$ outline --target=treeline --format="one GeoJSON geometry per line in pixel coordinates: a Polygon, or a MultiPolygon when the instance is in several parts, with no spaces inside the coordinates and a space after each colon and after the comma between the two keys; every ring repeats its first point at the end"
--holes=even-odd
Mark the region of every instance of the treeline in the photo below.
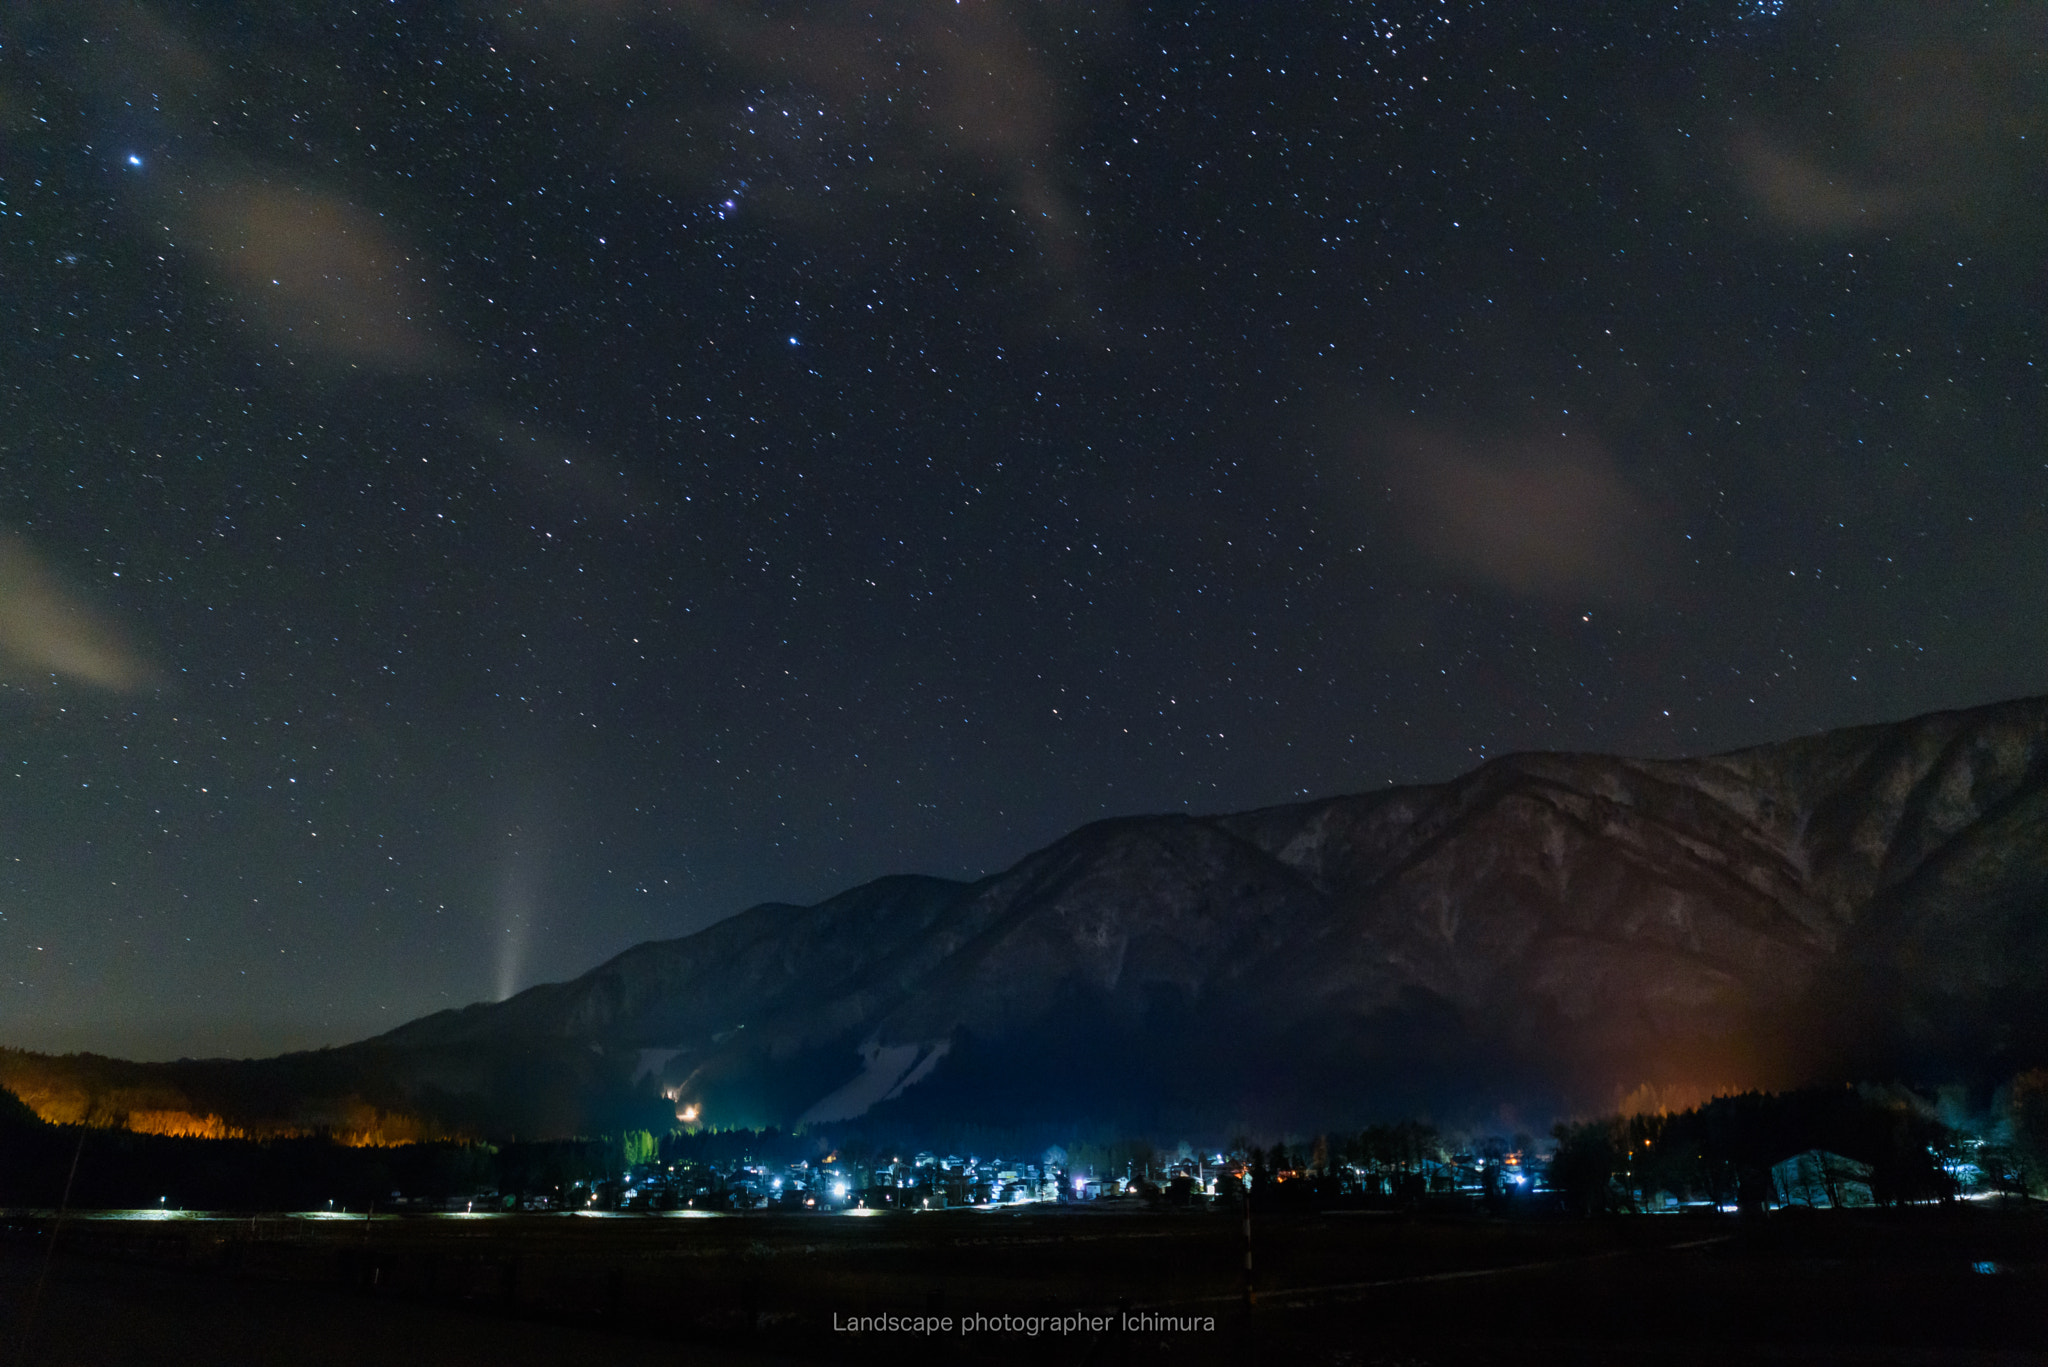
{"type": "Polygon", "coordinates": [[[508,1197],[559,1196],[575,1184],[615,1180],[629,1162],[647,1162],[659,1142],[645,1131],[594,1139],[496,1145],[442,1141],[367,1148],[324,1135],[264,1139],[198,1138],[137,1133],[122,1128],[48,1124],[10,1092],[0,1088],[0,1206],[56,1207],[70,1182],[70,1205],[83,1209],[163,1208],[245,1212],[390,1208],[395,1193],[412,1202],[445,1202],[492,1191],[508,1197]]]}
{"type": "Polygon", "coordinates": [[[427,1117],[373,1104],[356,1092],[353,1079],[335,1051],[321,1051],[258,1061],[194,1060],[147,1064],[89,1054],[53,1056],[0,1047],[0,1085],[42,1119],[53,1124],[119,1128],[169,1137],[219,1139],[280,1139],[322,1135],[344,1143],[385,1146],[464,1137],[427,1117]]]}
{"type": "Polygon", "coordinates": [[[1460,1177],[1475,1175],[1488,1202],[1529,1204],[1538,1181],[1544,1190],[1533,1203],[1585,1215],[1646,1209],[1661,1196],[1757,1212],[1776,1197],[1772,1169],[1804,1153],[1820,1153],[1819,1171],[1867,1185],[1872,1201],[1883,1206],[1944,1199],[1959,1191],[1955,1172],[1972,1170],[1976,1189],[2048,1197],[2048,1069],[2018,1075],[1968,1126],[1946,1124],[1927,1101],[1902,1089],[1834,1088],[1729,1096],[1677,1113],[1620,1115],[1554,1126],[1546,1162],[1528,1134],[1450,1140],[1430,1124],[1406,1122],[1262,1149],[1240,1138],[1234,1143],[1258,1189],[1277,1204],[1417,1200],[1448,1191],[1460,1177]],[[1510,1186],[1502,1160],[1512,1153],[1524,1181],[1510,1186]]]}
{"type": "Polygon", "coordinates": [[[2030,1189],[2048,1194],[2048,1072],[2034,1071],[2014,1080],[1986,1125],[1987,1135],[1971,1135],[1944,1123],[1916,1097],[1906,1093],[1839,1088],[1728,1096],[1676,1114],[1620,1116],[1556,1127],[1548,1183],[1568,1208],[1584,1214],[1637,1209],[1658,1192],[1757,1212],[1773,1197],[1772,1168],[1810,1150],[1847,1159],[1869,1170],[1859,1176],[1878,1205],[1896,1205],[1951,1197],[1958,1188],[1949,1168],[1970,1164],[1989,1188],[2020,1194],[2030,1189]]]}
{"type": "MultiPolygon", "coordinates": [[[[1552,1208],[1585,1215],[1646,1209],[1661,1196],[1754,1211],[1776,1198],[1772,1169],[1801,1154],[1820,1153],[1819,1172],[1867,1186],[1874,1203],[1889,1205],[1942,1199],[1958,1193],[1957,1171],[1971,1171],[1975,1189],[2048,1197],[2048,1069],[2022,1073],[2001,1090],[1987,1111],[1958,1126],[1945,1123],[1930,1102],[1904,1089],[1849,1087],[1735,1095],[1676,1113],[1620,1115],[1553,1127],[1551,1153],[1541,1156],[1529,1134],[1451,1137],[1426,1122],[1408,1121],[1262,1147],[1239,1135],[1230,1146],[1266,1202],[1279,1205],[1402,1204],[1476,1186],[1490,1207],[1552,1208]]],[[[1112,1159],[1100,1167],[1118,1175],[1139,1172],[1155,1155],[1149,1144],[1128,1143],[1100,1153],[1112,1159]]],[[[1227,1177],[1219,1193],[1233,1199],[1237,1190],[1227,1177]]]]}

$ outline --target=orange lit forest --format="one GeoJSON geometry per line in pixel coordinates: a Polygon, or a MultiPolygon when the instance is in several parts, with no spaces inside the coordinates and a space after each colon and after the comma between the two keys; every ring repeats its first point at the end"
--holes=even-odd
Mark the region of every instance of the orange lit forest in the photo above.
{"type": "Polygon", "coordinates": [[[270,1114],[261,1097],[245,1098],[234,1114],[253,1118],[230,1123],[214,1109],[196,1103],[161,1069],[143,1069],[127,1062],[90,1054],[51,1057],[0,1048],[0,1086],[13,1093],[38,1119],[50,1125],[124,1130],[135,1134],[206,1140],[262,1140],[320,1137],[341,1145],[381,1147],[468,1138],[424,1119],[359,1100],[321,1103],[317,1108],[270,1114]]]}

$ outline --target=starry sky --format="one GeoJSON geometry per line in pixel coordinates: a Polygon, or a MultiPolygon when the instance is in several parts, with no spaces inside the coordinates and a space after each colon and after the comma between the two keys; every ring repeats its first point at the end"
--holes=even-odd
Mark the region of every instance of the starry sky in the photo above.
{"type": "Polygon", "coordinates": [[[1555,0],[1120,6],[1057,0],[566,0],[245,4],[24,0],[0,28],[0,1044],[153,1058],[309,1048],[580,971],[639,940],[687,933],[761,900],[811,901],[886,872],[975,877],[1104,815],[1228,810],[1451,776],[1517,748],[1689,754],[2048,690],[2048,449],[2041,322],[2048,297],[2048,23],[2033,3],[1555,0]]]}

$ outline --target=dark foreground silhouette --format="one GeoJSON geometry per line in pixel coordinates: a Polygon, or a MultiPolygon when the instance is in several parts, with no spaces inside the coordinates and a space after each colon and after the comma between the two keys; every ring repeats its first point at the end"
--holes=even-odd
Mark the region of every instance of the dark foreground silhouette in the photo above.
{"type": "Polygon", "coordinates": [[[1896,1209],[1593,1219],[1400,1212],[1278,1212],[1255,1220],[1257,1304],[1244,1304],[1242,1218],[1237,1210],[1164,1210],[1122,1200],[1009,1212],[609,1217],[67,1219],[37,1296],[54,1219],[15,1217],[0,1236],[0,1327],[23,1363],[620,1362],[658,1351],[666,1361],[1320,1362],[1360,1364],[1854,1362],[1964,1363],[2048,1362],[2048,1223],[2039,1204],[2013,1200],[1896,1209]]]}

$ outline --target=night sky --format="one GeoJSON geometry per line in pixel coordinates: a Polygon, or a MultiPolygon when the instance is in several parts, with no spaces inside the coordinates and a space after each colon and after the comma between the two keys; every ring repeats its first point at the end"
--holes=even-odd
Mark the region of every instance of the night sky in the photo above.
{"type": "Polygon", "coordinates": [[[0,1044],[157,1057],[309,1047],[580,971],[639,940],[687,933],[760,900],[810,901],[886,872],[977,876],[1108,814],[1230,810],[1453,775],[1516,748],[1687,754],[2048,690],[2047,21],[2039,4],[1734,0],[1114,6],[991,0],[165,4],[26,0],[0,32],[0,1044]]]}

